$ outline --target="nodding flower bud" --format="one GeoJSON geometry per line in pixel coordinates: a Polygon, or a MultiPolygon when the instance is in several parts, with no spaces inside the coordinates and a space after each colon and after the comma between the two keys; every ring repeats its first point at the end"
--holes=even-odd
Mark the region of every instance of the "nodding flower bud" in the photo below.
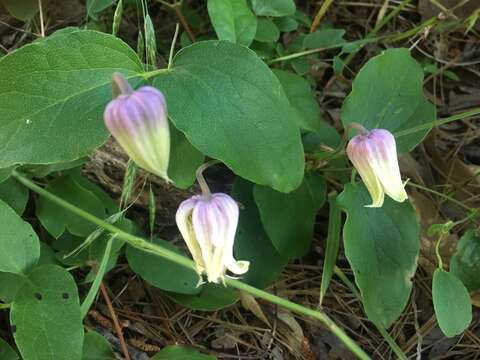
{"type": "Polygon", "coordinates": [[[176,213],[176,222],[179,229],[195,262],[199,274],[206,273],[208,282],[219,283],[224,283],[224,277],[227,270],[237,275],[247,273],[249,266],[249,261],[236,261],[233,255],[233,249],[236,230],[238,224],[239,210],[237,203],[228,195],[223,193],[210,194],[205,182],[201,176],[201,172],[196,172],[204,194],[194,196],[182,202],[176,213]]]}
{"type": "Polygon", "coordinates": [[[395,139],[393,135],[388,131],[384,129],[374,129],[370,131],[362,129],[361,133],[352,138],[348,144],[346,151],[349,158],[357,170],[365,184],[372,198],[372,204],[367,207],[382,207],[385,193],[397,202],[404,202],[408,197],[402,182],[398,163],[395,139]]]}
{"type": "Polygon", "coordinates": [[[167,173],[170,149],[170,137],[165,98],[161,92],[155,88],[148,86],[141,87],[134,92],[126,80],[119,74],[113,74],[113,83],[114,91],[120,94],[108,104],[104,113],[104,121],[108,129],[128,155],[142,168],[169,181],[167,173]]]}

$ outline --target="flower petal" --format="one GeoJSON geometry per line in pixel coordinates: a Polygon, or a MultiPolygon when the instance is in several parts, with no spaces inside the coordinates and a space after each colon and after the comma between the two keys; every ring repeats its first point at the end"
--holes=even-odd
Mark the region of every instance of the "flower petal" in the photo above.
{"type": "Polygon", "coordinates": [[[369,160],[369,152],[367,135],[357,135],[348,142],[346,151],[349,158],[358,172],[369,192],[372,199],[372,204],[366,206],[368,207],[382,207],[384,200],[384,190],[369,160]]]}
{"type": "Polygon", "coordinates": [[[390,196],[394,200],[398,202],[402,202],[406,200],[408,196],[404,188],[404,185],[402,181],[398,162],[395,139],[393,135],[386,130],[380,129],[373,129],[370,134],[370,141],[368,142],[369,150],[369,161],[386,194],[390,196]]]}

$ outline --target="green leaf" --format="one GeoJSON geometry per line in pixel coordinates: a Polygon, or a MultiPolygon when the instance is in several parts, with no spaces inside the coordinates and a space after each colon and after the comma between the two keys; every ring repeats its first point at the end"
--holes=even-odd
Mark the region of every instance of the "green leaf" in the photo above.
{"type": "Polygon", "coordinates": [[[347,219],[343,229],[343,234],[345,254],[354,273],[356,282],[360,290],[365,311],[369,319],[375,323],[387,328],[395,321],[402,312],[408,300],[412,286],[412,278],[416,270],[419,247],[419,226],[415,211],[409,202],[397,203],[387,197],[382,208],[372,208],[364,207],[371,202],[369,193],[363,185],[357,184],[346,184],[344,190],[337,198],[338,204],[347,214],[347,219]]]}
{"type": "Polygon", "coordinates": [[[304,130],[311,131],[319,131],[321,127],[320,123],[322,119],[320,107],[311,88],[310,83],[302,77],[290,72],[282,70],[272,70],[279,80],[289,100],[297,115],[298,126],[304,130]]]}
{"type": "MultiPolygon", "coordinates": [[[[408,49],[388,49],[381,54],[370,59],[362,68],[354,80],[351,93],[344,102],[341,112],[341,117],[344,127],[353,122],[359,123],[368,129],[379,128],[387,129],[394,134],[400,131],[431,122],[435,119],[435,109],[423,96],[423,71],[421,66],[412,58],[408,49]]],[[[398,152],[408,152],[421,142],[429,130],[422,130],[400,138],[397,144],[398,152]]]]}
{"type": "Polygon", "coordinates": [[[23,284],[27,277],[12,273],[4,272],[0,272],[0,298],[4,303],[8,303],[12,302],[15,298],[18,291],[23,285],[23,284]]]}
{"type": "Polygon", "coordinates": [[[234,247],[236,260],[246,260],[250,262],[249,272],[242,276],[242,281],[259,288],[264,288],[270,284],[279,277],[284,267],[287,263],[288,259],[280,255],[273,245],[265,231],[261,221],[259,212],[255,203],[253,195],[253,184],[237,178],[234,184],[232,192],[233,198],[241,204],[240,217],[234,247]]]}
{"type": "Polygon", "coordinates": [[[154,78],[154,85],[165,93],[169,107],[169,115],[177,128],[184,133],[192,145],[208,156],[222,161],[237,174],[254,182],[272,187],[279,191],[287,192],[297,188],[303,178],[304,157],[298,128],[293,119],[293,111],[284,93],[280,83],[267,66],[250,49],[224,41],[208,41],[196,43],[181,50],[175,57],[171,71],[154,78]]]}
{"type": "Polygon", "coordinates": [[[102,203],[105,209],[108,216],[119,213],[119,206],[116,200],[112,199],[109,194],[105,191],[98,185],[91,181],[82,174],[81,167],[77,167],[67,172],[67,173],[78,185],[94,194],[102,203]]]}
{"type": "Polygon", "coordinates": [[[454,275],[441,269],[437,269],[434,273],[432,285],[432,295],[435,312],[439,326],[443,333],[448,337],[452,337],[461,334],[470,324],[472,320],[472,308],[469,293],[461,281],[454,275]]]}
{"type": "Polygon", "coordinates": [[[11,176],[11,174],[15,167],[11,166],[13,167],[11,167],[0,169],[0,183],[4,182],[7,179],[11,176]]]}
{"type": "Polygon", "coordinates": [[[341,137],[335,128],[326,122],[322,121],[320,124],[320,130],[316,132],[309,132],[303,136],[303,140],[304,148],[306,153],[317,153],[325,150],[322,147],[327,146],[333,149],[337,148],[341,145],[342,141],[341,137]]]}
{"type": "Polygon", "coordinates": [[[343,38],[346,30],[340,29],[322,29],[306,35],[303,42],[304,47],[307,49],[326,48],[334,46],[339,45],[345,42],[343,38]]]}
{"type": "Polygon", "coordinates": [[[20,169],[24,171],[32,177],[42,178],[54,173],[63,171],[68,170],[74,168],[79,168],[87,162],[88,158],[87,157],[83,157],[73,161],[65,162],[61,162],[52,164],[44,165],[25,165],[20,169]]]}
{"type": "Polygon", "coordinates": [[[276,42],[279,38],[280,32],[276,24],[272,20],[266,19],[258,19],[258,23],[256,32],[255,36],[255,40],[259,42],[267,42],[265,43],[276,42]]]}
{"type": "MultiPolygon", "coordinates": [[[[87,236],[96,229],[96,225],[65,210],[47,199],[43,197],[39,197],[36,206],[36,214],[41,223],[45,228],[53,237],[58,238],[67,230],[72,234],[78,236],[87,236]]],[[[46,190],[68,202],[69,202],[93,215],[102,219],[106,217],[105,208],[101,201],[91,192],[82,187],[70,176],[62,176],[49,183],[46,190]]]]}
{"type": "MultiPolygon", "coordinates": [[[[147,253],[136,248],[128,246],[126,252],[126,256],[131,269],[143,279],[152,285],[160,289],[183,294],[195,294],[199,293],[201,289],[198,285],[200,280],[199,275],[193,270],[173,263],[157,255],[151,253],[147,253]]],[[[175,246],[166,241],[155,238],[154,243],[173,251],[179,252],[175,246]]]]}
{"type": "Polygon", "coordinates": [[[255,35],[257,27],[257,19],[248,6],[246,0],[237,0],[233,1],[229,0],[208,0],[208,13],[213,26],[219,40],[227,40],[241,45],[248,46],[251,44],[255,35]]]}
{"type": "Polygon", "coordinates": [[[86,296],[81,305],[80,309],[82,318],[85,318],[97,294],[102,282],[103,277],[107,271],[107,267],[111,253],[112,246],[114,239],[116,236],[110,233],[110,238],[107,242],[104,254],[94,278],[92,285],[89,290],[86,296]]]}
{"type": "Polygon", "coordinates": [[[17,213],[5,203],[0,200],[0,224],[2,224],[2,230],[0,233],[0,271],[21,274],[27,271],[36,264],[40,256],[40,245],[37,235],[30,225],[17,215],[17,213]]]}
{"type": "Polygon", "coordinates": [[[25,21],[31,20],[37,13],[39,8],[38,7],[38,0],[24,0],[20,1],[14,0],[0,0],[1,3],[11,15],[15,17],[20,20],[25,21]]]}
{"type": "Polygon", "coordinates": [[[296,8],[295,4],[293,0],[252,0],[252,8],[256,15],[261,16],[265,16],[280,17],[295,14],[296,8]]]}
{"type": "Polygon", "coordinates": [[[461,238],[457,246],[456,252],[455,252],[450,261],[450,272],[462,281],[466,288],[471,291],[475,291],[480,289],[480,238],[474,230],[468,230],[461,238]]]}
{"type": "Polygon", "coordinates": [[[303,256],[309,250],[313,237],[314,227],[316,215],[325,202],[326,186],[324,179],[319,175],[313,173],[305,176],[303,183],[295,190],[287,194],[280,193],[270,188],[256,185],[253,191],[255,201],[258,207],[264,228],[274,246],[280,255],[285,258],[292,259],[303,256]]]}
{"type": "Polygon", "coordinates": [[[95,15],[104,10],[115,3],[115,0],[87,0],[86,2],[87,14],[89,16],[95,17],[95,15]]]}
{"type": "Polygon", "coordinates": [[[196,349],[183,346],[175,345],[166,347],[152,357],[151,360],[216,360],[215,356],[203,354],[196,349]]]}
{"type": "Polygon", "coordinates": [[[4,340],[0,338],[0,359],[5,360],[20,360],[19,356],[18,355],[14,349],[4,340]]]}
{"type": "Polygon", "coordinates": [[[232,305],[238,301],[238,292],[234,289],[225,287],[221,285],[211,283],[207,283],[200,288],[202,290],[197,294],[192,294],[192,295],[168,292],[165,293],[175,302],[183,306],[194,310],[205,311],[216,311],[232,305]]]}
{"type": "Polygon", "coordinates": [[[295,18],[290,16],[285,16],[287,17],[282,17],[274,18],[274,22],[277,26],[281,32],[289,32],[293,31],[297,29],[299,25],[297,21],[295,18]]]}
{"type": "Polygon", "coordinates": [[[23,186],[14,179],[13,178],[9,178],[0,184],[0,199],[2,200],[17,212],[18,215],[22,215],[24,211],[27,204],[29,194],[28,189],[23,186]]]}
{"type": "Polygon", "coordinates": [[[94,331],[89,331],[84,335],[83,352],[82,360],[114,360],[116,359],[115,355],[108,342],[103,336],[98,333],[94,331]]]}
{"type": "Polygon", "coordinates": [[[320,293],[320,304],[321,304],[329,286],[332,277],[338,254],[340,241],[341,229],[341,223],[342,217],[341,212],[337,205],[336,198],[337,196],[335,192],[329,194],[329,217],[327,242],[326,246],[325,257],[323,266],[320,293]]]}
{"type": "Polygon", "coordinates": [[[83,340],[84,336],[78,294],[75,281],[68,271],[55,265],[43,265],[36,268],[28,275],[28,279],[18,293],[11,307],[10,316],[10,324],[16,327],[14,337],[23,359],[50,360],[81,360],[83,340]]]}
{"type": "Polygon", "coordinates": [[[103,123],[103,112],[106,104],[111,98],[111,74],[116,71],[122,73],[136,85],[141,81],[134,75],[142,71],[142,66],[135,52],[119,39],[113,36],[93,31],[73,31],[52,36],[25,46],[0,59],[0,114],[0,169],[21,163],[38,164],[47,164],[72,161],[86,155],[105,141],[108,135],[103,123]]]}
{"type": "Polygon", "coordinates": [[[170,126],[171,145],[169,166],[168,170],[168,174],[171,180],[172,179],[176,186],[182,189],[186,189],[195,183],[195,175],[197,168],[204,162],[204,155],[194,147],[190,143],[183,133],[175,128],[174,126],[170,126]]]}
{"type": "Polygon", "coordinates": [[[37,265],[55,264],[57,265],[61,264],[57,260],[55,252],[53,250],[48,244],[44,242],[40,242],[40,256],[37,265]]]}

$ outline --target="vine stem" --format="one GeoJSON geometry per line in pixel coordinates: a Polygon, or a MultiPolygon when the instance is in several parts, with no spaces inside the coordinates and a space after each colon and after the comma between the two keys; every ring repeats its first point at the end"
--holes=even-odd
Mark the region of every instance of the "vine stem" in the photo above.
{"type": "Polygon", "coordinates": [[[412,134],[419,131],[428,130],[433,127],[443,125],[455,121],[459,120],[463,120],[480,114],[480,107],[471,110],[447,117],[430,122],[394,133],[395,137],[400,137],[412,134]]]}
{"type": "MultiPolygon", "coordinates": [[[[147,252],[153,253],[177,264],[195,271],[195,265],[193,261],[179,254],[149,242],[141,238],[128,233],[81,209],[49,192],[36,184],[31,180],[14,170],[12,176],[26,187],[48,200],[82,218],[93,223],[114,234],[119,238],[124,240],[134,247],[147,252]]],[[[324,313],[314,309],[308,308],[277,296],[232,278],[226,278],[225,281],[228,286],[244,291],[252,295],[292,311],[296,313],[304,315],[320,321],[348,347],[359,359],[366,360],[370,360],[369,356],[337,325],[324,313]]]]}

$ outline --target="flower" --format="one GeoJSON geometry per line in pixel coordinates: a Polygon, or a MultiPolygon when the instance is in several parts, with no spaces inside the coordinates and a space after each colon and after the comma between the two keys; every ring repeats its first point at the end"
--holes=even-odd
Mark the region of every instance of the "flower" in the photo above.
{"type": "Polygon", "coordinates": [[[154,87],[144,86],[134,92],[126,80],[119,73],[112,76],[114,92],[121,93],[107,105],[104,114],[104,120],[107,128],[126,152],[140,167],[169,181],[167,173],[170,149],[170,135],[167,117],[167,109],[165,99],[162,93],[154,87]]]}
{"type": "Polygon", "coordinates": [[[369,132],[363,129],[362,133],[353,137],[348,143],[346,151],[349,158],[357,170],[365,184],[372,198],[372,204],[367,207],[382,207],[385,193],[397,202],[404,202],[408,197],[402,182],[398,163],[395,139],[393,135],[388,131],[384,129],[374,129],[369,132]]]}
{"type": "Polygon", "coordinates": [[[233,251],[236,229],[238,224],[239,210],[237,203],[228,195],[223,193],[217,193],[211,194],[201,174],[202,166],[197,173],[197,177],[203,192],[203,195],[196,195],[182,202],[179,207],[176,214],[176,222],[196,265],[197,270],[199,274],[206,273],[208,282],[223,283],[226,270],[238,275],[246,273],[249,267],[249,261],[236,261],[233,255],[233,251]]]}

